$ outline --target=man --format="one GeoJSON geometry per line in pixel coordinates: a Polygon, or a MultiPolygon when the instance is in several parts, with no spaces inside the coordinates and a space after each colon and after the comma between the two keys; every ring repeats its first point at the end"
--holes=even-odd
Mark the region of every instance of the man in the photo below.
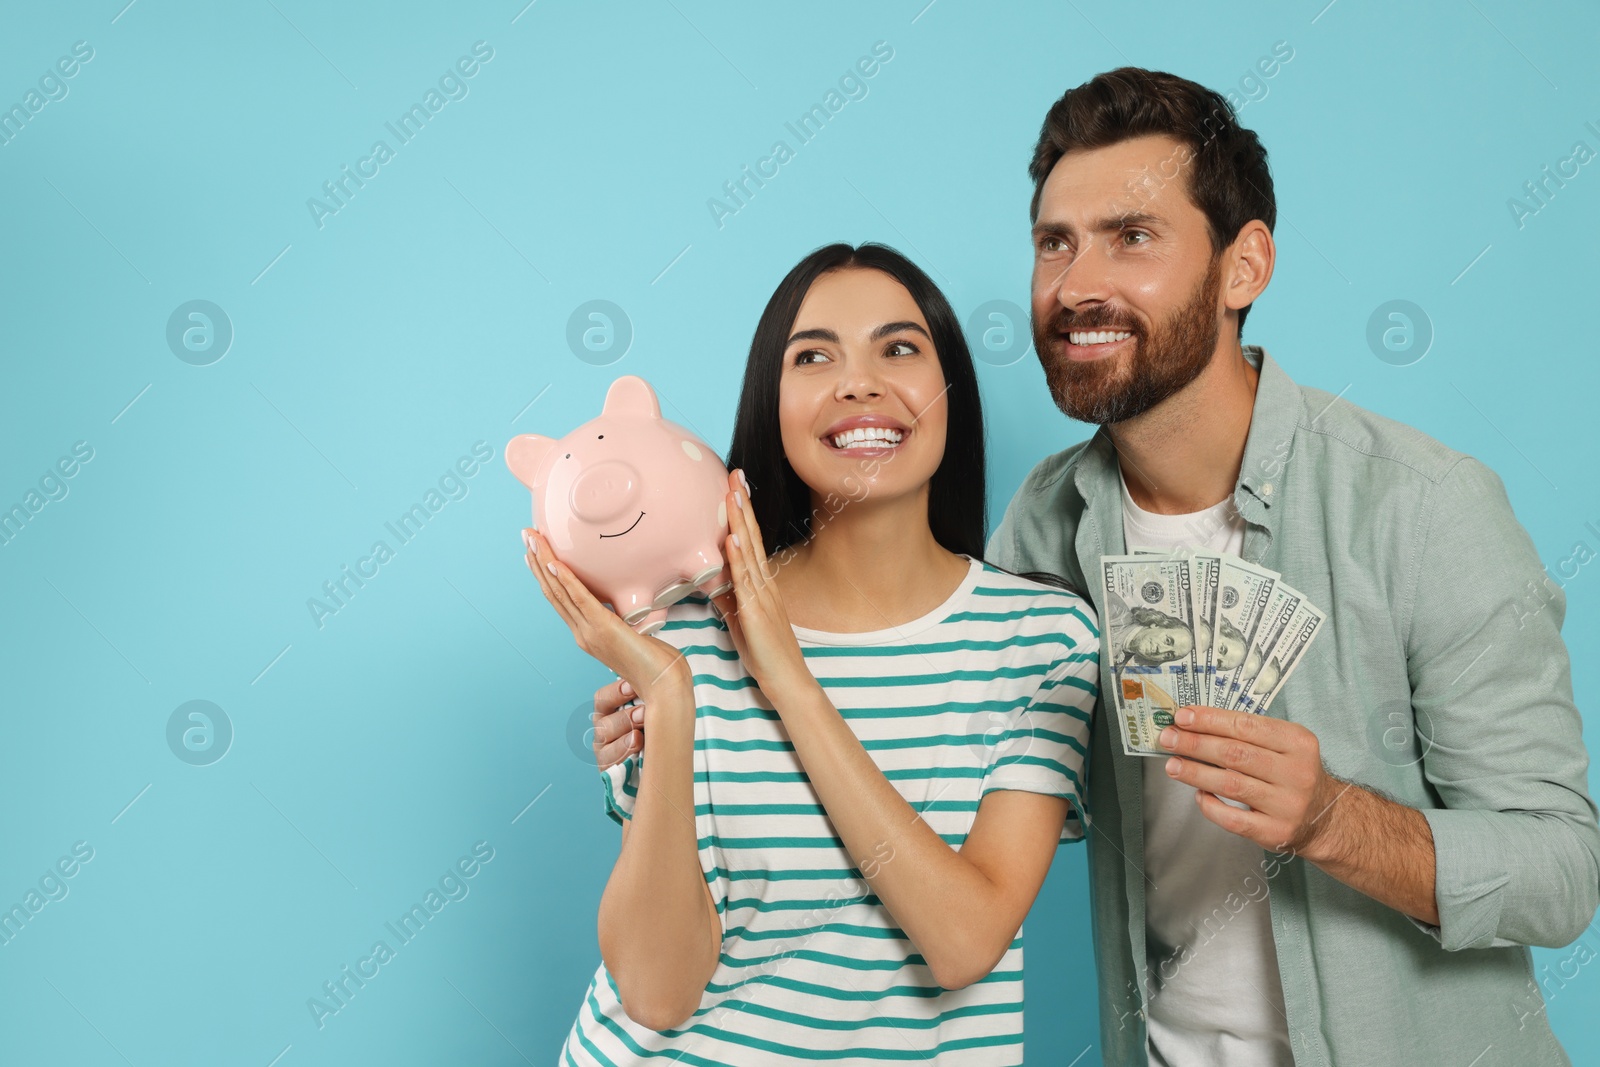
{"type": "Polygon", "coordinates": [[[1600,838],[1560,626],[1565,608],[1492,471],[1414,430],[1292,381],[1261,347],[1240,345],[1243,320],[1273,274],[1275,205],[1265,151],[1218,94],[1171,75],[1123,67],[1069,91],[1050,109],[1033,156],[1033,339],[1055,402],[1068,416],[1101,426],[1089,440],[1043,459],[1026,478],[987,545],[987,559],[1007,569],[1056,571],[1102,604],[1098,559],[1140,547],[1231,552],[1280,574],[1328,614],[1325,625],[1266,715],[1182,707],[1160,738],[1171,759],[1124,755],[1104,683],[1090,745],[1089,852],[1105,1063],[1175,1064],[1516,1064],[1568,1062],[1547,1024],[1527,945],[1564,946],[1586,928],[1600,899],[1600,838]]]}

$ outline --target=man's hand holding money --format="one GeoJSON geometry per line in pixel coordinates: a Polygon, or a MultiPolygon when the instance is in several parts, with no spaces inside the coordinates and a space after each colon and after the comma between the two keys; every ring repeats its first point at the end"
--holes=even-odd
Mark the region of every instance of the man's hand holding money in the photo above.
{"type": "Polygon", "coordinates": [[[1322,762],[1317,737],[1303,725],[1266,716],[1204,706],[1182,706],[1174,714],[1174,725],[1164,728],[1157,738],[1161,747],[1177,754],[1166,762],[1166,774],[1193,787],[1203,815],[1218,826],[1277,853],[1290,852],[1366,894],[1424,922],[1438,925],[1432,833],[1422,813],[1329,774],[1322,762]],[[1236,808],[1219,797],[1247,804],[1249,809],[1236,808]]]}
{"type": "Polygon", "coordinates": [[[1160,731],[1159,745],[1177,754],[1165,763],[1168,776],[1194,787],[1203,814],[1219,826],[1276,852],[1291,851],[1312,862],[1319,862],[1319,844],[1329,841],[1335,803],[1347,786],[1329,775],[1322,764],[1318,740],[1311,731],[1294,722],[1207,706],[1180,707],[1174,714],[1175,724],[1160,731]],[[1249,805],[1245,810],[1222,802],[1221,797],[1249,805]]]}

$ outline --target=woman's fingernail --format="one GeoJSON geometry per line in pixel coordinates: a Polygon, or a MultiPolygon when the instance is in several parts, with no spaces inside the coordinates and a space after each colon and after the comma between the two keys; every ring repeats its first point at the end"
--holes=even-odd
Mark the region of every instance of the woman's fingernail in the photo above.
{"type": "Polygon", "coordinates": [[[738,476],[741,482],[744,486],[745,491],[748,493],[749,489],[748,481],[742,468],[738,470],[738,476]]]}
{"type": "Polygon", "coordinates": [[[634,691],[630,683],[626,680],[622,680],[619,685],[619,689],[622,695],[627,696],[632,695],[634,691]]]}
{"type": "Polygon", "coordinates": [[[739,491],[735,491],[734,495],[735,505],[738,508],[743,509],[743,496],[739,491]]]}
{"type": "Polygon", "coordinates": [[[643,724],[644,712],[643,705],[634,709],[631,716],[633,722],[637,724],[643,724]]]}
{"type": "Polygon", "coordinates": [[[738,533],[732,533],[732,540],[733,544],[737,547],[742,547],[738,533]]]}
{"type": "Polygon", "coordinates": [[[556,575],[556,570],[555,566],[553,562],[547,562],[546,565],[547,569],[552,576],[556,575]]]}

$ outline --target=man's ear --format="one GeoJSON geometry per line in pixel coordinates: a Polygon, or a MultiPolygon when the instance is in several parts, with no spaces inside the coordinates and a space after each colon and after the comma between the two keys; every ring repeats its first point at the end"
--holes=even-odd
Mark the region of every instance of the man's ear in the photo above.
{"type": "Polygon", "coordinates": [[[1275,264],[1275,245],[1271,232],[1261,220],[1251,220],[1243,226],[1234,241],[1223,253],[1223,278],[1222,282],[1224,307],[1236,311],[1251,305],[1268,286],[1275,264]]]}
{"type": "Polygon", "coordinates": [[[543,460],[556,443],[553,439],[534,434],[525,434],[513,438],[507,445],[505,451],[505,461],[512,473],[530,490],[535,489],[535,480],[543,460]]]}

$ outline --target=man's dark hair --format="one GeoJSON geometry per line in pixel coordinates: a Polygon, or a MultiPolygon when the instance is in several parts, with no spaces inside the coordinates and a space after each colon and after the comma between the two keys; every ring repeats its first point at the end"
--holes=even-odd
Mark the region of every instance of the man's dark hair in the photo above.
{"type": "MultiPolygon", "coordinates": [[[[1053,167],[1067,151],[1103,147],[1145,135],[1168,135],[1187,145],[1192,156],[1179,171],[1186,172],[1189,198],[1206,216],[1214,258],[1232,242],[1246,222],[1259,218],[1271,232],[1275,225],[1275,199],[1266,150],[1254,132],[1239,126],[1233,105],[1220,94],[1174,74],[1124,66],[1099,75],[1062,95],[1048,111],[1028,169],[1035,186],[1029,221],[1037,221],[1042,188],[1053,167]]],[[[1240,334],[1250,307],[1238,310],[1240,334]]],[[[1154,175],[1154,181],[1174,180],[1175,174],[1154,175]]]]}

